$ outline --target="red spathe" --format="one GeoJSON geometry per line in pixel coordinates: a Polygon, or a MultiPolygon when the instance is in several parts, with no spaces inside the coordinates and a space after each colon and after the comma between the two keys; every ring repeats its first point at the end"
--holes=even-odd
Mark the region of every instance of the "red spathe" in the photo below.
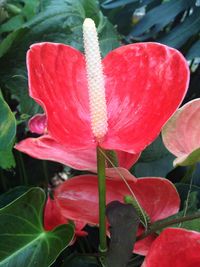
{"type": "MultiPolygon", "coordinates": [[[[189,74],[187,63],[181,54],[176,50],[157,43],[139,43],[121,47],[109,53],[103,60],[108,119],[108,132],[100,144],[102,148],[120,150],[132,153],[136,153],[140,152],[150,143],[155,139],[163,125],[175,111],[181,102],[186,92],[188,86],[189,74]]],[[[30,94],[43,108],[47,116],[47,130],[49,134],[54,140],[70,149],[78,149],[95,147],[97,145],[92,133],[90,120],[89,101],[85,67],[85,62],[84,55],[74,48],[62,44],[46,43],[32,45],[28,53],[27,62],[28,69],[30,94]]]]}
{"type": "Polygon", "coordinates": [[[198,232],[185,230],[185,229],[168,228],[162,232],[158,238],[154,241],[144,262],[142,267],[167,267],[171,266],[176,267],[196,267],[200,266],[200,233],[198,232]]]}
{"type": "MultiPolygon", "coordinates": [[[[98,183],[97,176],[91,175],[84,175],[82,176],[78,176],[68,180],[58,187],[55,191],[54,197],[62,215],[66,218],[77,221],[79,221],[93,225],[98,225],[98,183]]],[[[162,178],[139,178],[136,183],[134,176],[132,182],[130,178],[129,178],[128,182],[139,202],[149,215],[152,221],[153,222],[157,220],[165,218],[176,213],[179,209],[180,201],[179,196],[173,184],[166,179],[162,178]]],[[[119,178],[106,178],[106,186],[107,190],[106,195],[106,203],[116,200],[123,202],[124,195],[131,195],[131,194],[124,182],[119,178]]],[[[151,244],[156,237],[155,235],[136,243],[135,252],[142,254],[146,254],[151,244]]]]}

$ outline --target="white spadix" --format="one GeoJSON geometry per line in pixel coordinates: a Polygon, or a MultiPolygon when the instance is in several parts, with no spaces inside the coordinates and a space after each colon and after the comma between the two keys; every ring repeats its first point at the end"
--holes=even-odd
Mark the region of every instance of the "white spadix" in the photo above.
{"type": "Polygon", "coordinates": [[[103,71],[103,67],[101,61],[99,45],[97,33],[94,21],[90,18],[86,18],[83,24],[83,36],[85,53],[87,78],[89,93],[89,97],[91,120],[91,125],[93,133],[98,142],[106,135],[108,125],[107,120],[107,113],[105,92],[105,88],[103,71]]]}

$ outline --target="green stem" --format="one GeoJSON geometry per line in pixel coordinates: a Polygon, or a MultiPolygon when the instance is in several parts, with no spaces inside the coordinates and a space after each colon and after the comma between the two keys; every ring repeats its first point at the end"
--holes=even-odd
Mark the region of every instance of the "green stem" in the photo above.
{"type": "Polygon", "coordinates": [[[99,147],[100,152],[102,153],[104,157],[111,165],[116,171],[122,179],[123,181],[126,185],[132,196],[135,201],[136,204],[137,202],[137,206],[140,211],[140,213],[143,217],[142,223],[143,221],[144,223],[144,225],[147,230],[148,226],[148,222],[146,220],[145,213],[144,215],[143,210],[134,193],[125,177],[124,177],[118,169],[106,154],[103,150],[99,147]]]}
{"type": "Polygon", "coordinates": [[[100,147],[97,147],[97,163],[98,181],[99,201],[99,240],[100,238],[99,250],[102,256],[106,254],[105,253],[107,250],[106,229],[106,187],[105,168],[105,158],[101,151],[100,147]]]}
{"type": "Polygon", "coordinates": [[[154,233],[157,231],[162,230],[162,229],[172,225],[187,221],[193,220],[199,218],[200,218],[200,212],[196,212],[196,213],[189,215],[188,215],[184,217],[176,218],[169,221],[165,221],[166,219],[158,221],[151,225],[150,229],[144,232],[144,233],[137,237],[137,241],[140,240],[141,240],[154,233]]]}
{"type": "Polygon", "coordinates": [[[107,157],[110,159],[110,161],[108,161],[107,160],[107,165],[110,169],[111,166],[112,169],[113,165],[116,167],[120,166],[119,165],[117,155],[115,151],[113,150],[106,150],[106,152],[105,152],[107,157]],[[111,161],[112,163],[112,164],[109,162],[111,161]]]}

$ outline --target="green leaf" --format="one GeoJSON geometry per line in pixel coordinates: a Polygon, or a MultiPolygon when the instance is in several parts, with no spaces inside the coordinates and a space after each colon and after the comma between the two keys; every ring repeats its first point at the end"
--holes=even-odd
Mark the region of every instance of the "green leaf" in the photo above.
{"type": "Polygon", "coordinates": [[[10,19],[0,26],[0,33],[7,32],[9,32],[15,30],[19,28],[23,25],[24,21],[24,19],[22,15],[21,14],[16,16],[15,16],[10,19]]]}
{"type": "Polygon", "coordinates": [[[140,177],[144,177],[157,176],[166,177],[169,171],[173,170],[173,161],[176,157],[170,153],[165,147],[162,141],[162,139],[160,135],[154,142],[143,151],[139,160],[132,168],[131,171],[135,176],[140,177]]]}
{"type": "Polygon", "coordinates": [[[24,1],[25,3],[24,8],[22,10],[22,15],[26,17],[27,20],[31,19],[36,13],[37,9],[38,9],[40,2],[39,0],[26,0],[24,1]]]}
{"type": "Polygon", "coordinates": [[[15,159],[12,151],[13,147],[13,143],[11,143],[6,149],[2,150],[0,150],[0,167],[3,169],[10,169],[15,167],[16,163],[15,164],[15,159]]]}
{"type": "Polygon", "coordinates": [[[5,267],[15,266],[28,267],[26,266],[33,267],[37,266],[40,267],[46,267],[53,263],[61,251],[69,244],[73,237],[74,229],[72,225],[63,225],[56,228],[53,231],[47,232],[43,229],[43,207],[45,199],[45,194],[40,188],[33,188],[10,204],[0,210],[0,236],[1,240],[0,245],[0,266],[5,267]]]}
{"type": "Polygon", "coordinates": [[[182,46],[189,38],[196,34],[200,31],[200,7],[196,7],[191,15],[185,19],[183,23],[181,23],[176,27],[173,29],[164,37],[158,40],[160,42],[173,47],[178,48],[182,46]]]}
{"type": "Polygon", "coordinates": [[[169,172],[173,169],[173,163],[174,157],[173,155],[169,155],[165,157],[155,161],[143,163],[144,162],[139,162],[134,165],[131,171],[136,177],[152,177],[150,176],[157,177],[166,177],[169,172]]]}
{"type": "Polygon", "coordinates": [[[129,4],[136,2],[138,2],[138,0],[107,0],[103,2],[101,6],[105,9],[111,9],[115,8],[129,4]]]}
{"type": "Polygon", "coordinates": [[[195,42],[189,50],[186,56],[187,58],[187,59],[191,60],[197,57],[200,57],[200,40],[196,41],[198,42],[195,42]]]}
{"type": "Polygon", "coordinates": [[[139,160],[139,162],[149,162],[158,160],[165,157],[166,156],[170,154],[168,150],[165,147],[163,143],[161,135],[159,135],[156,140],[152,143],[143,151],[139,160]]]}
{"type": "Polygon", "coordinates": [[[0,195],[0,208],[2,208],[12,202],[17,198],[29,190],[30,190],[30,188],[26,186],[18,186],[16,187],[15,187],[11,189],[3,194],[0,195]]]}
{"type": "Polygon", "coordinates": [[[150,30],[150,34],[147,34],[146,38],[149,38],[149,36],[153,35],[160,30],[169,23],[180,13],[195,4],[196,1],[192,0],[193,1],[177,0],[171,0],[173,1],[166,2],[152,9],[141,19],[137,25],[135,25],[129,36],[135,38],[133,37],[139,36],[150,30]],[[152,29],[153,25],[155,27],[152,29]]]}
{"type": "Polygon", "coordinates": [[[4,101],[3,97],[0,92],[0,115],[1,113],[0,120],[0,150],[6,150],[9,146],[13,140],[15,136],[16,132],[16,123],[15,118],[9,107],[5,101],[4,101]]]}
{"type": "Polygon", "coordinates": [[[119,41],[117,37],[116,36],[117,32],[116,34],[113,34],[114,32],[113,26],[112,25],[108,20],[104,18],[103,20],[104,22],[99,34],[99,40],[101,53],[103,57],[109,52],[119,46],[119,41]]]}
{"type": "Polygon", "coordinates": [[[0,44],[0,58],[8,52],[11,47],[13,43],[17,38],[21,38],[21,36],[25,31],[25,29],[19,29],[15,31],[14,31],[6,36],[5,40],[4,38],[3,40],[0,44]]]}

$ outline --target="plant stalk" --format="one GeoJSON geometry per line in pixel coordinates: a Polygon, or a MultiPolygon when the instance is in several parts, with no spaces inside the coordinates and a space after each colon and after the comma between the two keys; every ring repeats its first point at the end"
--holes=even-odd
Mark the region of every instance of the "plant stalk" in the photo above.
{"type": "Polygon", "coordinates": [[[105,168],[105,158],[101,151],[100,147],[97,147],[97,162],[98,182],[99,202],[99,250],[100,254],[104,257],[106,252],[107,252],[107,248],[106,231],[106,187],[105,168]]]}
{"type": "Polygon", "coordinates": [[[196,213],[188,215],[183,217],[171,219],[170,221],[165,221],[166,219],[161,220],[156,222],[151,225],[150,229],[146,231],[142,234],[137,237],[137,241],[145,238],[149,235],[155,233],[157,231],[161,230],[166,227],[183,222],[193,220],[199,218],[200,218],[200,212],[196,212],[196,213]]]}

